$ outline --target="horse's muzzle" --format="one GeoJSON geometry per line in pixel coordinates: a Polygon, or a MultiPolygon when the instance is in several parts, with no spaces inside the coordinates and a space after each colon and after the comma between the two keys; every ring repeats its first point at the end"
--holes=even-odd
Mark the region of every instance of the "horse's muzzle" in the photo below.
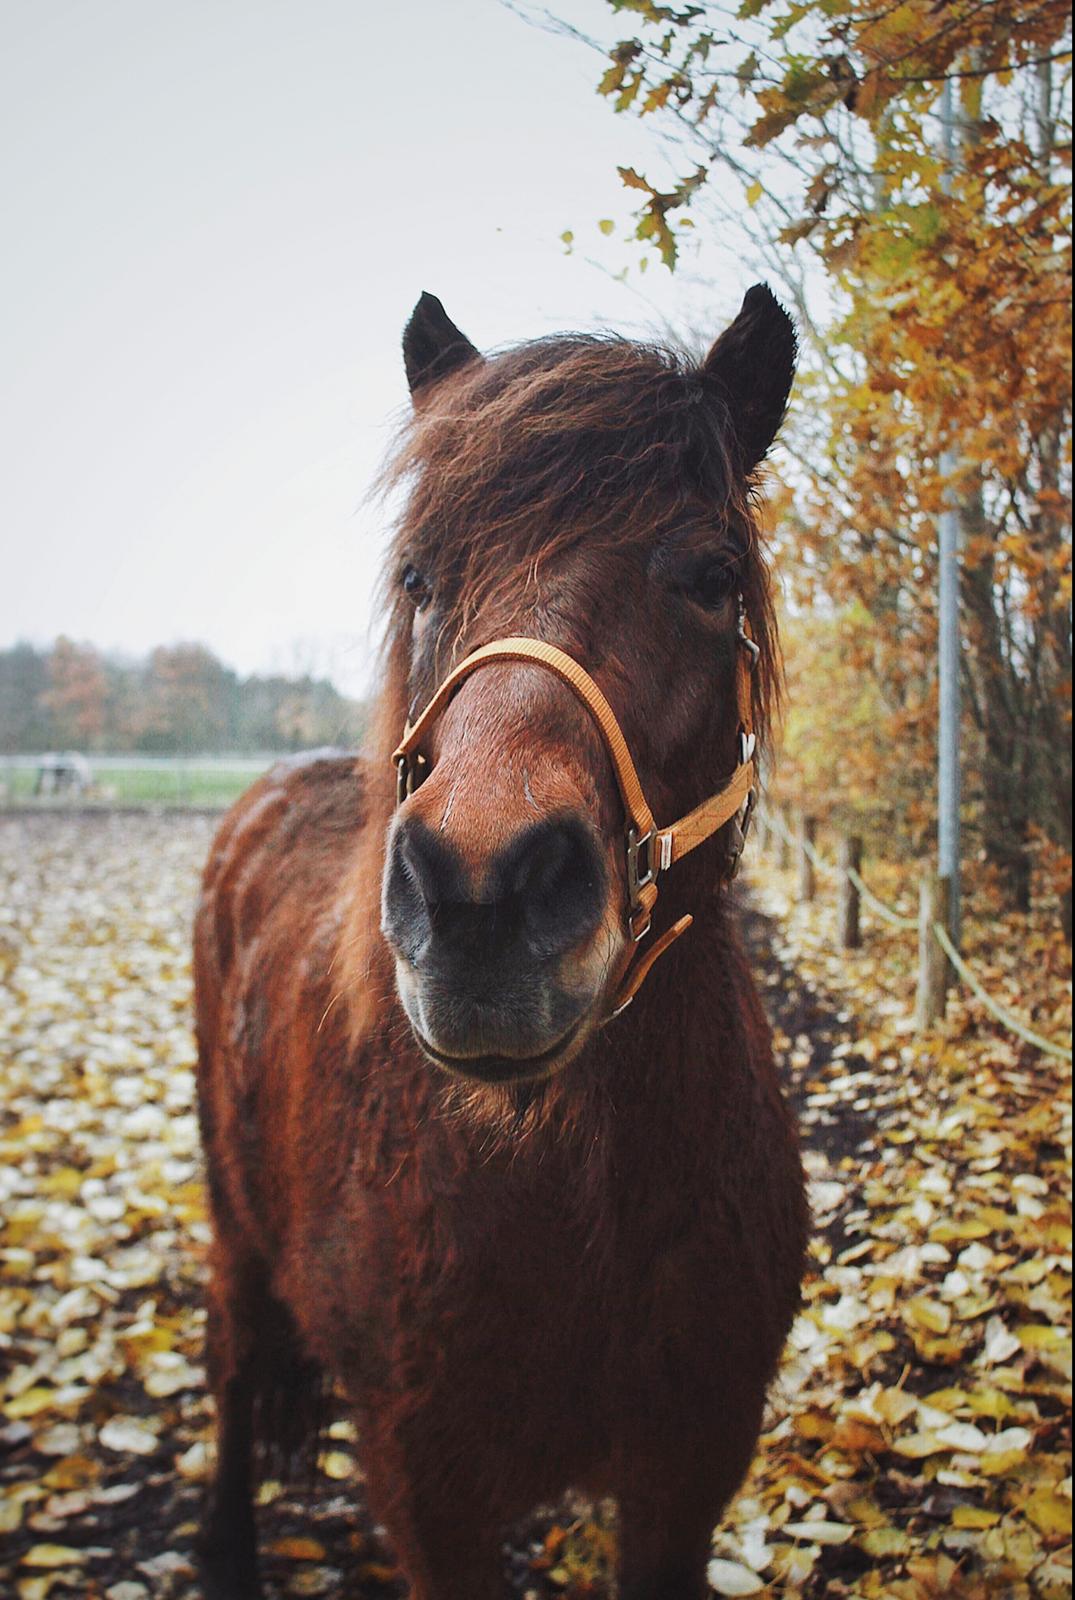
{"type": "Polygon", "coordinates": [[[545,1076],[570,1058],[596,1002],[605,964],[582,958],[600,936],[608,895],[607,873],[598,842],[586,818],[569,814],[535,821],[477,866],[415,814],[401,813],[390,838],[382,896],[382,929],[396,957],[399,994],[419,1043],[430,1059],[450,1072],[487,1081],[503,1082],[545,1076]]]}

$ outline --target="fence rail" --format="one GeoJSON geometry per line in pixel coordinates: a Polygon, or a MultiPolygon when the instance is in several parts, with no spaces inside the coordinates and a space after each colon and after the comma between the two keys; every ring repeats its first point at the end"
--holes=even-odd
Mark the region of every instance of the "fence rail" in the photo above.
{"type": "MultiPolygon", "coordinates": [[[[928,911],[925,920],[926,945],[936,944],[953,970],[999,1023],[1042,1052],[1071,1064],[1073,1057],[1071,1048],[1040,1034],[991,996],[957,949],[944,922],[928,911]]],[[[779,812],[769,811],[766,822],[785,843],[795,849],[817,870],[849,882],[875,914],[901,932],[922,928],[922,916],[909,916],[888,905],[875,894],[855,867],[830,861],[818,851],[813,841],[813,830],[804,824],[794,836],[779,812]]],[[[924,949],[919,974],[919,995],[916,1013],[922,1026],[929,1026],[940,1014],[936,998],[936,970],[929,971],[928,951],[924,949]]],[[[935,886],[926,896],[924,883],[923,905],[932,906],[936,897],[935,886]]],[[[944,984],[942,980],[940,987],[942,1010],[944,984]]],[[[802,898],[812,898],[812,890],[802,898]]]]}
{"type": "Polygon", "coordinates": [[[276,754],[223,756],[217,755],[164,756],[133,753],[85,756],[70,752],[0,755],[0,809],[33,806],[43,810],[69,807],[118,808],[163,806],[225,808],[280,756],[276,754]]]}

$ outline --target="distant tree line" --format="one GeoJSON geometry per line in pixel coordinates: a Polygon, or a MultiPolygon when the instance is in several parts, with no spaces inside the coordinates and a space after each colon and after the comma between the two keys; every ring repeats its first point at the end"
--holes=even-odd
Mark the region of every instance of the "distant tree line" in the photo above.
{"type": "Polygon", "coordinates": [[[0,751],[7,753],[64,749],[162,754],[241,753],[296,750],[330,743],[352,747],[361,742],[366,721],[364,704],[344,697],[329,681],[308,676],[240,676],[202,645],[185,643],[155,648],[147,658],[133,661],[101,653],[94,646],[62,637],[44,649],[22,642],[0,652],[0,751]]]}

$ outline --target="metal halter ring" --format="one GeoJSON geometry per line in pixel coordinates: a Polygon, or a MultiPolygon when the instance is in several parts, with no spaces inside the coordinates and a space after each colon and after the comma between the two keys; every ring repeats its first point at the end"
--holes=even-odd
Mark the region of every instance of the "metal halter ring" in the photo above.
{"type": "MultiPolygon", "coordinates": [[[[629,914],[633,920],[642,909],[641,890],[655,882],[658,870],[654,855],[656,830],[652,829],[641,837],[633,825],[626,832],[626,867],[629,914]]],[[[648,931],[649,921],[647,917],[646,928],[636,935],[636,941],[648,931]]]]}
{"type": "Polygon", "coordinates": [[[396,803],[398,807],[418,788],[426,773],[419,773],[419,768],[428,767],[428,762],[422,754],[415,752],[413,756],[405,754],[397,757],[396,762],[397,783],[396,788],[396,803]]]}

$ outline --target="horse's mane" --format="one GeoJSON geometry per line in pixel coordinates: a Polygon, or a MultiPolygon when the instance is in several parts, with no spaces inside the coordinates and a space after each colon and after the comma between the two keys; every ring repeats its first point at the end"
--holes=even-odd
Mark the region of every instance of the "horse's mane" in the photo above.
{"type": "Polygon", "coordinates": [[[681,351],[607,335],[557,335],[520,344],[484,360],[473,360],[432,386],[404,428],[382,476],[383,488],[407,493],[384,573],[388,619],[385,703],[392,704],[405,692],[409,602],[401,598],[398,577],[405,562],[438,573],[438,586],[455,600],[441,634],[449,656],[477,612],[516,593],[547,563],[584,541],[589,552],[647,546],[686,519],[711,521],[715,533],[731,522],[743,547],[739,565],[740,588],[760,654],[754,677],[755,725],[764,743],[780,702],[782,678],[770,576],[759,525],[756,480],[739,468],[733,418],[694,360],[681,351]]]}

